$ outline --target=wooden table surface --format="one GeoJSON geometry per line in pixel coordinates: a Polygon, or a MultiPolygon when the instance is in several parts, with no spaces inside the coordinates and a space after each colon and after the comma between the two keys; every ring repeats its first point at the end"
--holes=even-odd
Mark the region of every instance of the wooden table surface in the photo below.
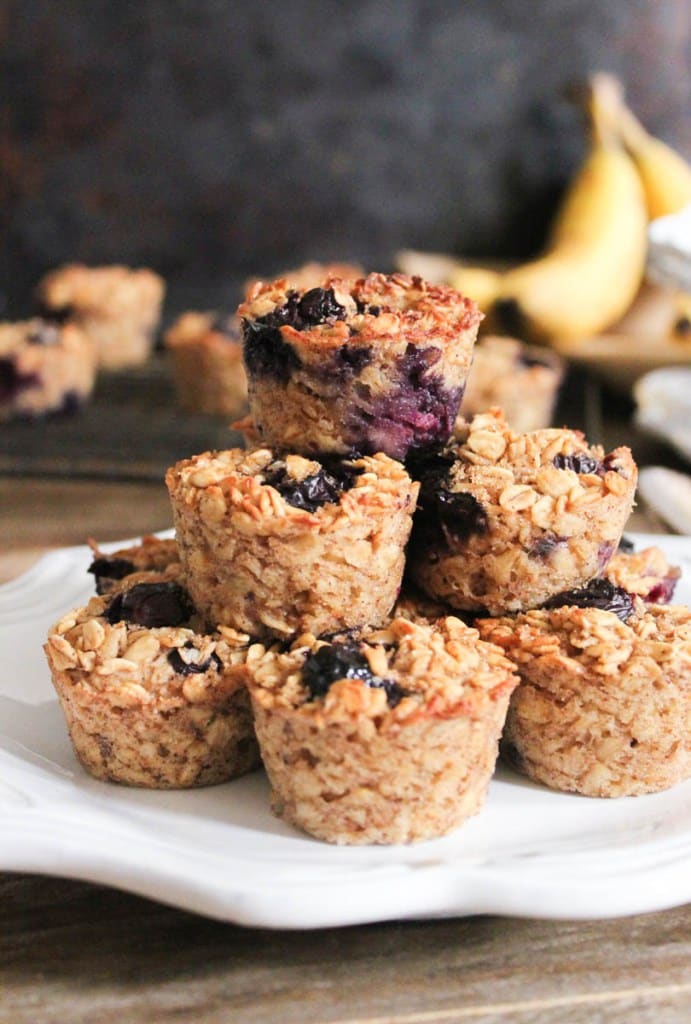
{"type": "MultiPolygon", "coordinates": [[[[430,1024],[455,1021],[635,1024],[691,1021],[691,906],[623,919],[573,922],[486,917],[428,921],[406,921],[305,932],[271,931],[223,924],[113,890],[76,881],[20,874],[0,874],[0,1024],[191,1022],[278,1022],[306,1024],[430,1024]]],[[[169,502],[162,481],[54,478],[43,476],[0,475],[0,582],[14,578],[48,548],[83,542],[88,535],[105,542],[170,526],[169,502]]],[[[631,528],[656,529],[640,511],[631,528]]]]}

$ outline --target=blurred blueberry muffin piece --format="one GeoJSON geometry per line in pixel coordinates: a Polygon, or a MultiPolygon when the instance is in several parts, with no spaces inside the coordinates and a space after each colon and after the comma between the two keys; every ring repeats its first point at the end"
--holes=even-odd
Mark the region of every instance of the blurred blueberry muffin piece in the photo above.
{"type": "Polygon", "coordinates": [[[27,321],[0,323],[0,422],[17,417],[32,419],[55,413],[72,412],[81,407],[91,396],[96,375],[96,357],[94,345],[80,328],[73,324],[60,325],[38,318],[27,321]]]}
{"type": "Polygon", "coordinates": [[[487,334],[479,339],[474,349],[473,360],[461,409],[461,417],[468,419],[493,407],[500,407],[510,427],[518,433],[547,427],[551,424],[556,401],[564,373],[564,361],[554,352],[543,347],[530,346],[514,338],[487,334]]]}
{"type": "Polygon", "coordinates": [[[143,364],[150,356],[160,318],[165,286],[162,277],[147,268],[131,269],[120,265],[93,267],[77,264],[69,264],[53,270],[43,277],[37,286],[36,297],[41,315],[53,320],[70,321],[79,325],[93,342],[96,348],[99,368],[109,370],[143,364]]]}
{"type": "Polygon", "coordinates": [[[165,333],[165,344],[171,360],[174,382],[178,403],[185,411],[234,418],[242,414],[247,404],[247,383],[242,354],[242,333],[240,320],[236,315],[225,316],[212,313],[186,312],[179,317],[165,333]]]}

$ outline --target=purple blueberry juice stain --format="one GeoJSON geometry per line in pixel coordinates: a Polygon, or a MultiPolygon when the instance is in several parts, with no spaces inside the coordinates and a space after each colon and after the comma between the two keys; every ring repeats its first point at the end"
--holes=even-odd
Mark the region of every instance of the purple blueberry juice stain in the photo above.
{"type": "Polygon", "coordinates": [[[158,583],[140,583],[119,594],[111,601],[104,614],[108,622],[112,624],[123,621],[151,628],[179,626],[189,621],[195,611],[194,606],[186,590],[175,582],[160,582],[158,583]]]}
{"type": "Polygon", "coordinates": [[[446,442],[451,434],[463,393],[463,388],[447,388],[440,378],[430,378],[423,387],[407,382],[397,384],[384,396],[372,398],[365,395],[356,395],[345,416],[345,426],[350,443],[367,455],[381,451],[393,458],[403,461],[417,453],[433,450],[446,442]]]}
{"type": "Polygon", "coordinates": [[[616,548],[615,543],[610,541],[600,543],[598,550],[597,560],[598,568],[598,574],[601,573],[608,564],[612,557],[616,548]]]}
{"type": "Polygon", "coordinates": [[[549,532],[537,540],[529,550],[528,553],[531,557],[538,559],[546,559],[556,550],[564,546],[568,543],[568,539],[557,535],[551,532],[549,532]]]}
{"type": "Polygon", "coordinates": [[[337,350],[334,356],[333,367],[329,367],[329,376],[333,375],[336,379],[345,380],[359,375],[372,359],[372,349],[368,346],[357,346],[346,343],[337,350]]]}
{"type": "Polygon", "coordinates": [[[674,577],[666,576],[655,584],[648,593],[645,598],[648,603],[655,604],[666,604],[670,602],[673,596],[676,587],[677,579],[674,577]]]}
{"type": "Polygon", "coordinates": [[[395,707],[408,692],[393,680],[379,677],[372,673],[367,658],[355,643],[346,641],[339,643],[325,644],[316,651],[308,654],[305,660],[302,671],[302,680],[312,700],[324,697],[333,683],[342,679],[355,679],[370,687],[379,688],[385,690],[388,706],[395,707]]]}

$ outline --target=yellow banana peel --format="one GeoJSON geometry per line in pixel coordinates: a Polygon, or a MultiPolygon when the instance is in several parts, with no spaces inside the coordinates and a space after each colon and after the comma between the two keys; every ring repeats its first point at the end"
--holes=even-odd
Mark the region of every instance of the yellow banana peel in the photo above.
{"type": "Polygon", "coordinates": [[[647,242],[647,214],[642,186],[633,162],[590,106],[592,139],[587,156],[568,189],[555,219],[545,253],[539,258],[506,273],[492,308],[493,317],[501,329],[535,341],[555,345],[599,333],[621,317],[631,304],[643,281],[647,242]]]}
{"type": "Polygon", "coordinates": [[[644,188],[649,218],[653,219],[678,212],[691,203],[691,165],[672,147],[648,132],[625,102],[623,85],[615,76],[603,72],[592,76],[591,83],[594,105],[599,111],[600,116],[607,119],[611,128],[619,134],[624,146],[635,163],[644,188]]]}

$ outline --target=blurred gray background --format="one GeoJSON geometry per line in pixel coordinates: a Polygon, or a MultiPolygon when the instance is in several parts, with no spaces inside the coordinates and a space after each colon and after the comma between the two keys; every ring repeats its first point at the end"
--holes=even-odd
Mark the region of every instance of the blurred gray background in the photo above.
{"type": "Polygon", "coordinates": [[[190,295],[234,305],[239,282],[251,274],[267,275],[312,259],[358,259],[369,269],[390,269],[396,248],[407,247],[518,259],[537,250],[563,186],[583,155],[584,139],[579,112],[564,97],[565,86],[595,69],[620,73],[632,105],[646,125],[691,158],[691,3],[687,0],[480,0],[452,3],[435,0],[306,0],[244,3],[215,0],[5,0],[0,6],[3,78],[0,93],[0,235],[2,247],[2,302],[5,314],[24,315],[35,281],[46,269],[66,261],[150,265],[167,277],[172,306],[193,302],[190,295]]]}

